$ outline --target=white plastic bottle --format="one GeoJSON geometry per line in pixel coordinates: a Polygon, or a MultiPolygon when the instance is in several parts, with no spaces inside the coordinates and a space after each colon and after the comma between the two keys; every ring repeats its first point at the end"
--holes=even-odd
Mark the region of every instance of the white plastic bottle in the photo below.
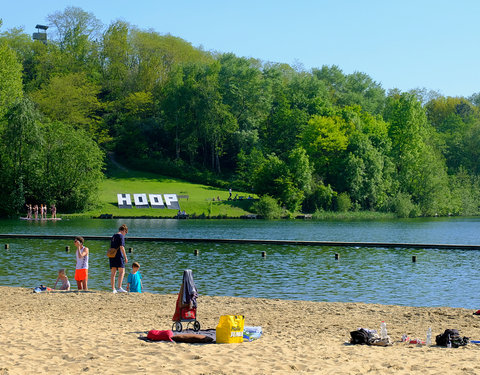
{"type": "Polygon", "coordinates": [[[386,322],[382,321],[380,327],[380,335],[381,339],[386,339],[388,335],[387,332],[386,322]]]}
{"type": "Polygon", "coordinates": [[[427,331],[426,344],[426,346],[431,346],[432,332],[432,331],[430,326],[427,331]]]}

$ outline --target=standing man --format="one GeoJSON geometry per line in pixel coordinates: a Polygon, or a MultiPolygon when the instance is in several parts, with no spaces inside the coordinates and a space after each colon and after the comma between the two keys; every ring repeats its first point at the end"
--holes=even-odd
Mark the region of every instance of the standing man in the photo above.
{"type": "Polygon", "coordinates": [[[232,198],[232,190],[233,189],[229,188],[229,196],[228,200],[231,200],[232,198]]]}
{"type": "Polygon", "coordinates": [[[118,233],[114,234],[111,239],[111,243],[110,247],[117,249],[116,254],[114,258],[109,258],[110,267],[111,271],[111,285],[113,293],[122,292],[127,292],[122,286],[125,270],[125,265],[128,261],[127,256],[125,250],[125,236],[128,232],[128,227],[124,224],[122,224],[119,229],[118,233]],[[118,279],[118,289],[115,289],[115,277],[118,269],[119,274],[118,279]]]}

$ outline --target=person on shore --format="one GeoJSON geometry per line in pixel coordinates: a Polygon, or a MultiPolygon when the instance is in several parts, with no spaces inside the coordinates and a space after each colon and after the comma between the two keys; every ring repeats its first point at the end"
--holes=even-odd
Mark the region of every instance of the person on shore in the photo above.
{"type": "Polygon", "coordinates": [[[70,283],[68,278],[66,275],[65,269],[60,269],[58,272],[58,276],[53,289],[57,289],[56,288],[58,281],[61,281],[61,286],[59,290],[64,290],[69,291],[70,289],[70,283]]]}
{"type": "Polygon", "coordinates": [[[141,293],[142,286],[142,282],[141,281],[142,277],[139,271],[140,266],[138,262],[134,262],[132,265],[132,272],[128,275],[127,286],[127,290],[128,292],[132,292],[141,293]]]}
{"type": "Polygon", "coordinates": [[[27,212],[27,219],[32,219],[32,205],[30,204],[26,204],[27,212]]]}
{"type": "Polygon", "coordinates": [[[233,189],[229,188],[229,195],[228,200],[232,200],[232,190],[233,189]]]}
{"type": "Polygon", "coordinates": [[[56,218],[56,208],[55,204],[52,204],[51,207],[51,212],[52,218],[56,218]]]}
{"type": "Polygon", "coordinates": [[[33,207],[33,211],[35,220],[39,219],[38,218],[38,214],[39,208],[37,204],[36,203],[33,207]]]}
{"type": "Polygon", "coordinates": [[[84,246],[84,241],[83,237],[78,236],[74,238],[74,243],[77,248],[76,253],[76,263],[75,278],[77,285],[78,290],[88,290],[88,271],[89,263],[88,265],[89,255],[89,249],[84,246]]]}
{"type": "Polygon", "coordinates": [[[113,248],[118,249],[116,254],[114,258],[109,258],[110,267],[111,271],[111,285],[113,293],[122,292],[127,292],[122,286],[125,270],[125,265],[128,261],[125,250],[125,236],[128,232],[128,227],[124,224],[119,227],[118,232],[112,236],[111,241],[110,247],[113,248]],[[119,272],[118,278],[117,289],[115,289],[115,279],[117,271],[119,272]]]}

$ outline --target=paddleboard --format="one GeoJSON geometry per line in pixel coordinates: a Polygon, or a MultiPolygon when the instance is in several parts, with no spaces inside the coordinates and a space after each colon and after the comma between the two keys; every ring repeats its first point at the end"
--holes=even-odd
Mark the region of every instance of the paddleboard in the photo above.
{"type": "Polygon", "coordinates": [[[21,220],[36,221],[55,221],[62,220],[62,218],[38,218],[36,219],[34,218],[20,217],[21,220]]]}

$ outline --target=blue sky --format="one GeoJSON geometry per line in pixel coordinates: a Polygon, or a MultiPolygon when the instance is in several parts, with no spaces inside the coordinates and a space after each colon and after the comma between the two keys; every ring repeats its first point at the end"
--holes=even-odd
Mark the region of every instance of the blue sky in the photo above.
{"type": "Polygon", "coordinates": [[[480,18],[480,1],[472,0],[401,0],[290,0],[244,0],[235,2],[226,0],[168,0],[115,0],[42,0],[22,0],[12,1],[2,0],[0,16],[3,20],[2,31],[15,27],[24,26],[27,33],[34,33],[36,23],[46,23],[46,16],[69,6],[76,6],[92,13],[106,25],[120,18],[142,29],[152,29],[162,34],[168,33],[183,38],[196,47],[201,46],[206,50],[232,52],[238,56],[252,57],[267,61],[301,65],[307,70],[324,65],[337,65],[345,73],[364,72],[386,89],[398,88],[404,91],[416,88],[435,90],[446,96],[467,96],[480,91],[480,28],[477,23],[480,18]]]}

